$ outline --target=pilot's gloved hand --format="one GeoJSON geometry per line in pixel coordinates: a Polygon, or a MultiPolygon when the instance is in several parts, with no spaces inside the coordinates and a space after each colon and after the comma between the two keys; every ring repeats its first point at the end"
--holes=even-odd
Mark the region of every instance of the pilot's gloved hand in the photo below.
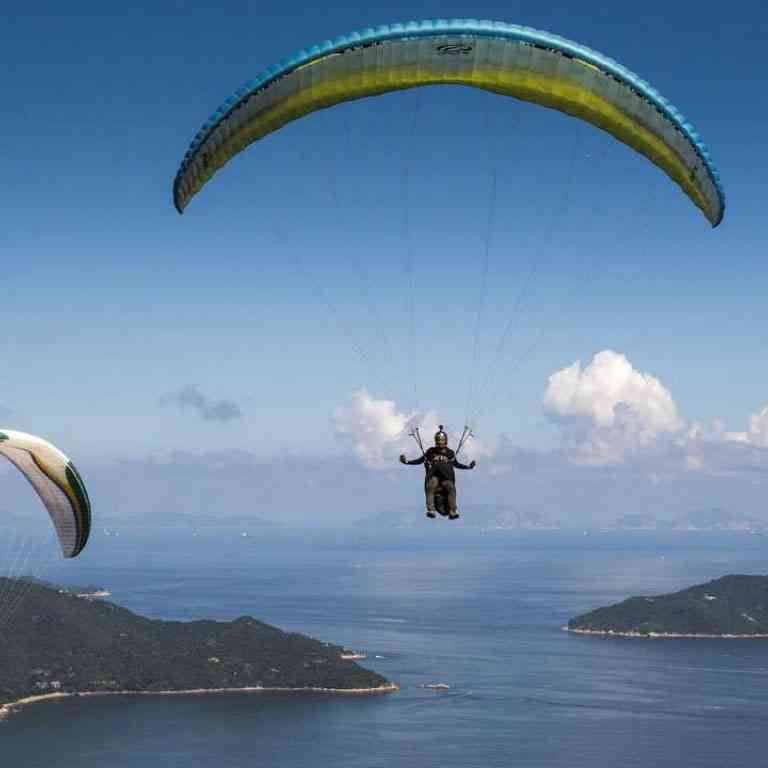
{"type": "Polygon", "coordinates": [[[399,458],[399,459],[402,464],[406,464],[407,462],[405,454],[401,454],[399,458]]]}
{"type": "Polygon", "coordinates": [[[476,465],[476,461],[474,460],[472,460],[469,465],[470,470],[471,469],[474,469],[476,465]]]}

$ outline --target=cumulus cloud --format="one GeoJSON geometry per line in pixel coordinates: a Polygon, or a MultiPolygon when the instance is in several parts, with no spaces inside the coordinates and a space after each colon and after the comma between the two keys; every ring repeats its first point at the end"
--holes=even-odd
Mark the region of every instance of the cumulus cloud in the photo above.
{"type": "Polygon", "coordinates": [[[690,426],[678,443],[684,450],[687,469],[712,475],[732,475],[746,473],[754,477],[761,475],[768,475],[768,405],[749,416],[749,428],[745,431],[729,431],[721,419],[715,419],[709,429],[696,422],[690,426]]]}
{"type": "Polygon", "coordinates": [[[759,411],[750,415],[748,430],[739,432],[728,431],[723,421],[719,419],[714,420],[711,430],[707,431],[698,424],[693,424],[688,434],[693,438],[705,440],[732,443],[739,443],[756,448],[768,448],[768,404],[759,411]]]}
{"type": "Polygon", "coordinates": [[[584,369],[579,360],[550,376],[543,400],[544,413],[561,428],[564,450],[570,459],[578,463],[601,465],[621,463],[630,456],[656,450],[658,446],[683,429],[684,425],[671,394],[655,376],[636,370],[624,355],[610,350],[596,354],[584,369]]]}
{"type": "Polygon", "coordinates": [[[196,386],[185,386],[177,391],[164,396],[160,400],[161,405],[172,405],[187,410],[191,410],[197,413],[203,420],[223,422],[236,420],[241,418],[243,414],[239,406],[234,401],[226,399],[214,400],[204,395],[196,386]]]}
{"type": "Polygon", "coordinates": [[[758,412],[751,415],[750,420],[749,430],[744,436],[746,440],[750,445],[761,448],[768,448],[768,404],[758,412]]]}
{"type": "MultiPolygon", "coordinates": [[[[394,401],[374,398],[363,388],[352,393],[349,402],[336,408],[331,419],[338,440],[353,451],[363,464],[372,469],[392,469],[401,453],[413,455],[416,445],[408,434],[417,425],[420,429],[425,448],[432,444],[432,438],[441,423],[435,411],[421,412],[415,411],[411,413],[400,411],[394,401]]],[[[474,458],[491,455],[494,449],[493,442],[482,442],[473,437],[467,444],[462,456],[474,458]]],[[[455,448],[460,435],[449,432],[450,445],[455,448]]]]}
{"type": "MultiPolygon", "coordinates": [[[[579,360],[549,376],[542,404],[547,418],[559,428],[560,450],[542,453],[538,460],[559,466],[604,467],[639,474],[652,483],[663,485],[682,475],[728,476],[742,474],[757,482],[768,476],[768,405],[752,414],[744,431],[730,431],[720,419],[708,426],[685,422],[669,389],[653,373],[637,370],[624,354],[609,349],[598,353],[584,366],[579,360]]],[[[416,447],[408,433],[418,424],[427,447],[440,420],[436,412],[410,412],[399,409],[395,401],[375,398],[364,388],[353,393],[347,402],[336,408],[331,419],[337,437],[368,469],[393,469],[401,452],[413,457],[416,447]]],[[[486,475],[493,477],[520,474],[522,449],[500,435],[481,441],[473,437],[464,448],[463,459],[490,459],[481,464],[486,475]]],[[[455,448],[460,432],[449,433],[450,445],[455,448]]]]}
{"type": "Polygon", "coordinates": [[[750,416],[746,431],[730,431],[722,420],[716,418],[708,428],[697,422],[686,424],[680,415],[671,393],[654,375],[636,370],[625,355],[609,350],[597,354],[585,368],[577,361],[550,376],[543,400],[544,413],[559,427],[564,459],[576,464],[598,466],[625,466],[641,472],[653,482],[669,478],[676,473],[687,472],[717,476],[747,474],[753,478],[768,474],[768,405],[750,416]]]}
{"type": "Polygon", "coordinates": [[[434,421],[434,415],[423,415],[416,412],[406,413],[398,411],[395,401],[374,399],[364,388],[352,393],[349,402],[336,408],[332,417],[332,423],[338,440],[344,445],[350,447],[356,456],[370,469],[381,469],[392,468],[399,454],[412,450],[413,444],[408,434],[415,426],[424,424],[426,420],[434,421]]]}

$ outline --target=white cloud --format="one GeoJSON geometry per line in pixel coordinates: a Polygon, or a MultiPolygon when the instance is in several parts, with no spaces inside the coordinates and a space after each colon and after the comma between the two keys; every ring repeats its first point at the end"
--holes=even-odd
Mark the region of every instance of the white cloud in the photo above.
{"type": "Polygon", "coordinates": [[[685,452],[687,469],[712,475],[730,475],[747,473],[752,476],[768,474],[768,411],[768,404],[759,411],[750,415],[748,431],[729,431],[722,419],[715,419],[709,431],[697,423],[692,424],[678,442],[685,452]]]}
{"type": "MultiPolygon", "coordinates": [[[[366,467],[379,470],[395,468],[399,454],[405,453],[412,457],[418,449],[409,432],[417,425],[420,429],[425,449],[433,444],[433,436],[441,422],[434,411],[408,413],[399,411],[394,401],[374,398],[363,388],[352,393],[348,403],[337,407],[334,411],[332,421],[337,438],[342,444],[350,448],[366,467]]],[[[467,441],[461,456],[463,460],[492,455],[494,448],[494,441],[480,441],[475,437],[467,441]]],[[[461,433],[452,433],[449,429],[449,444],[455,449],[461,433]]]]}
{"type": "MultiPolygon", "coordinates": [[[[561,449],[547,459],[585,466],[623,467],[644,476],[651,483],[667,484],[677,475],[745,476],[768,476],[768,405],[750,416],[747,431],[729,431],[723,421],[715,420],[708,428],[697,422],[684,422],[672,394],[654,374],[637,370],[625,355],[608,349],[596,354],[584,367],[579,360],[550,375],[543,399],[544,414],[559,427],[561,449]]],[[[420,426],[425,447],[430,445],[440,420],[435,412],[411,412],[400,410],[394,401],[374,398],[366,389],[354,391],[347,402],[336,408],[331,419],[337,437],[367,468],[378,470],[395,469],[400,452],[414,458],[419,451],[408,433],[416,425],[420,426]]],[[[486,475],[496,477],[520,473],[520,458],[515,447],[501,436],[483,436],[483,441],[473,438],[467,442],[461,459],[493,459],[480,464],[486,475]]],[[[449,431],[449,444],[455,448],[461,431],[449,431]]]]}
{"type": "Polygon", "coordinates": [[[750,444],[763,448],[768,448],[768,404],[757,413],[750,415],[750,426],[748,436],[750,444]]]}
{"type": "MultiPolygon", "coordinates": [[[[465,463],[471,459],[478,460],[481,458],[489,458],[495,456],[498,451],[499,443],[498,439],[492,437],[488,439],[481,439],[473,435],[465,443],[459,460],[465,463]]],[[[451,443],[452,447],[456,448],[456,443],[451,443]]]]}
{"type": "Polygon", "coordinates": [[[332,421],[337,437],[341,443],[350,447],[358,458],[368,467],[374,469],[382,469],[393,468],[399,454],[406,451],[414,445],[408,433],[412,427],[423,422],[418,413],[407,414],[398,411],[394,401],[374,399],[364,388],[353,392],[347,405],[338,406],[333,413],[332,421]]]}
{"type": "Polygon", "coordinates": [[[671,394],[654,375],[637,371],[624,355],[610,350],[605,350],[595,355],[592,361],[583,370],[579,360],[550,376],[543,401],[545,414],[561,427],[564,448],[570,459],[578,463],[601,465],[620,463],[630,456],[656,449],[660,442],[679,432],[684,425],[671,394]]]}

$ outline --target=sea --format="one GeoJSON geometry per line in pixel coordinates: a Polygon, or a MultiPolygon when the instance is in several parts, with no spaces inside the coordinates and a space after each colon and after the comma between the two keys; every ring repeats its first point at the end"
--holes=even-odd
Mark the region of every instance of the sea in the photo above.
{"type": "Polygon", "coordinates": [[[400,685],[400,692],[385,695],[273,694],[72,698],[24,707],[0,723],[1,765],[17,768],[230,767],[282,766],[486,768],[490,766],[594,768],[722,768],[764,764],[768,703],[768,640],[644,639],[575,636],[562,630],[569,617],[633,596],[664,593],[733,573],[768,573],[768,537],[734,533],[678,532],[481,532],[445,524],[427,531],[244,532],[233,529],[131,529],[96,533],[85,556],[73,562],[54,561],[45,577],[59,583],[107,587],[113,601],[144,615],[181,620],[204,618],[227,620],[245,615],[367,653],[363,663],[400,685]],[[436,684],[450,686],[441,690],[422,687],[436,684]]]}

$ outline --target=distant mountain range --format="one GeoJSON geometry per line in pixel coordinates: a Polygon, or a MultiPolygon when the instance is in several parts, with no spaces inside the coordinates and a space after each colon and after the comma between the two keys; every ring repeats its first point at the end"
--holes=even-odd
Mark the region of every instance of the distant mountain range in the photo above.
{"type": "Polygon", "coordinates": [[[650,513],[628,514],[617,518],[613,526],[620,530],[663,530],[686,531],[727,531],[760,532],[768,530],[768,523],[756,517],[737,513],[717,507],[696,509],[683,514],[671,520],[663,520],[650,513]]]}
{"type": "MultiPolygon", "coordinates": [[[[490,530],[560,530],[561,526],[559,521],[553,520],[540,513],[508,506],[494,505],[483,505],[458,509],[462,517],[451,525],[460,525],[490,530]]],[[[357,522],[357,526],[365,528],[382,529],[405,528],[423,525],[425,510],[417,505],[413,507],[392,509],[361,518],[357,522]]]]}

